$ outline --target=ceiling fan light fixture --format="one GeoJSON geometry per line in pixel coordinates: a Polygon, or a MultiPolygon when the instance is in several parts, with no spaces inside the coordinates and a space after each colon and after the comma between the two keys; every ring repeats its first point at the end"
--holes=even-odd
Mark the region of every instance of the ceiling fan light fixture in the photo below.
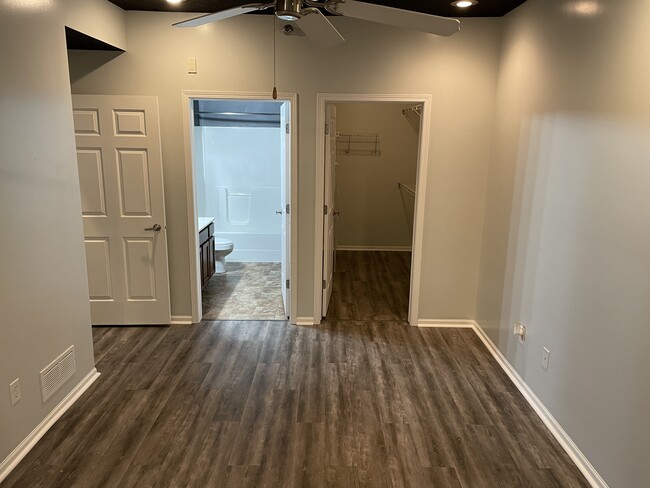
{"type": "Polygon", "coordinates": [[[277,13],[276,11],[276,16],[280,19],[287,22],[294,22],[300,19],[301,17],[300,13],[287,11],[282,12],[278,11],[277,13]]]}
{"type": "Polygon", "coordinates": [[[290,22],[294,22],[298,20],[302,17],[301,9],[302,5],[302,0],[278,0],[275,15],[280,19],[284,21],[290,22]]]}
{"type": "Polygon", "coordinates": [[[452,2],[451,1],[451,5],[455,7],[462,8],[467,8],[475,5],[479,2],[476,0],[457,0],[452,2]]]}

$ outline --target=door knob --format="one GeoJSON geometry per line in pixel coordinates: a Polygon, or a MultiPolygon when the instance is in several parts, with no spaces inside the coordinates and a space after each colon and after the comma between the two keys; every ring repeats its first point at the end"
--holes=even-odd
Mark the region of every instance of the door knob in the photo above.
{"type": "Polygon", "coordinates": [[[341,213],[338,211],[334,211],[333,214],[335,216],[337,216],[341,213]]]}
{"type": "Polygon", "coordinates": [[[278,210],[280,211],[275,211],[276,216],[277,215],[281,215],[283,214],[282,210],[278,210]]]}
{"type": "Polygon", "coordinates": [[[155,224],[151,227],[143,229],[146,231],[153,231],[157,232],[161,230],[162,228],[160,224],[155,224]]]}

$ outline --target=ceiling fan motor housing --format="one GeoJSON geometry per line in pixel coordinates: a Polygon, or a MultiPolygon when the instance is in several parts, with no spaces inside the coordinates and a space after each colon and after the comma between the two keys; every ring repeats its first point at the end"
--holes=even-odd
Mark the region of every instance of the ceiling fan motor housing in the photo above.
{"type": "Polygon", "coordinates": [[[275,15],[279,18],[285,21],[295,21],[299,20],[302,16],[301,8],[302,0],[277,0],[276,10],[275,15]]]}

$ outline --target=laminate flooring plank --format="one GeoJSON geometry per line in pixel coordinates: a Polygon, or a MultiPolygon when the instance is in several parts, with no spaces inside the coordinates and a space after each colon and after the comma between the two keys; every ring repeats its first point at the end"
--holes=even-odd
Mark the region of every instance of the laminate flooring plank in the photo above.
{"type": "Polygon", "coordinates": [[[263,451],[272,420],[276,414],[274,400],[274,386],[279,369],[279,364],[270,364],[258,363],[251,386],[244,410],[239,423],[239,427],[229,464],[234,465],[259,466],[261,464],[263,451]]]}
{"type": "Polygon", "coordinates": [[[194,461],[193,468],[188,480],[188,486],[197,488],[214,487],[222,486],[223,481],[226,477],[228,468],[228,463],[231,456],[239,426],[239,422],[211,422],[210,426],[200,451],[197,457],[194,461]]]}
{"type": "Polygon", "coordinates": [[[255,341],[244,341],[230,373],[222,395],[215,419],[219,421],[235,421],[241,418],[246,403],[257,366],[257,361],[262,345],[255,341]]]}
{"type": "Polygon", "coordinates": [[[323,422],[324,418],[325,404],[325,387],[324,383],[325,379],[324,369],[322,365],[310,366],[304,371],[303,380],[299,389],[299,402],[297,420],[298,422],[319,423],[323,422]]]}
{"type": "Polygon", "coordinates": [[[354,466],[358,455],[358,447],[354,429],[354,419],[356,406],[353,385],[348,380],[348,363],[330,363],[325,365],[325,409],[324,416],[326,443],[326,449],[324,453],[326,465],[339,467],[346,466],[354,466]]]}
{"type": "Polygon", "coordinates": [[[393,488],[416,488],[433,485],[433,472],[428,468],[424,468],[420,465],[414,441],[408,424],[398,423],[382,423],[382,432],[387,450],[387,462],[393,488]]]}
{"type": "Polygon", "coordinates": [[[392,483],[388,463],[388,452],[382,429],[382,424],[379,411],[376,405],[374,395],[370,390],[358,390],[357,395],[358,414],[355,419],[355,434],[358,444],[358,457],[356,462],[359,486],[365,488],[375,488],[392,487],[392,483]]]}
{"type": "Polygon", "coordinates": [[[325,485],[323,478],[326,462],[323,455],[326,449],[325,430],[325,425],[321,423],[297,423],[295,427],[293,449],[291,453],[292,459],[292,475],[290,481],[290,486],[297,487],[321,487],[325,485]]]}
{"type": "Polygon", "coordinates": [[[274,414],[270,422],[266,441],[263,446],[262,453],[262,467],[261,486],[277,487],[290,486],[293,474],[293,459],[292,455],[296,441],[298,398],[296,390],[274,390],[272,394],[273,398],[272,402],[274,414]]]}

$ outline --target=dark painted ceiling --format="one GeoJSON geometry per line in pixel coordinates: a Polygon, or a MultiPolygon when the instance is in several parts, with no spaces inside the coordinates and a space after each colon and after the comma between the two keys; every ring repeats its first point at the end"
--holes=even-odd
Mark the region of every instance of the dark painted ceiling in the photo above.
{"type": "MultiPolygon", "coordinates": [[[[370,3],[437,15],[455,17],[499,17],[504,15],[527,0],[480,0],[476,6],[463,9],[450,6],[451,0],[364,0],[370,3]]],[[[186,0],[178,5],[169,4],[166,0],[109,0],[123,9],[128,10],[160,11],[209,13],[226,8],[254,2],[248,2],[244,0],[186,0]]],[[[264,12],[270,14],[271,10],[264,12]]]]}

